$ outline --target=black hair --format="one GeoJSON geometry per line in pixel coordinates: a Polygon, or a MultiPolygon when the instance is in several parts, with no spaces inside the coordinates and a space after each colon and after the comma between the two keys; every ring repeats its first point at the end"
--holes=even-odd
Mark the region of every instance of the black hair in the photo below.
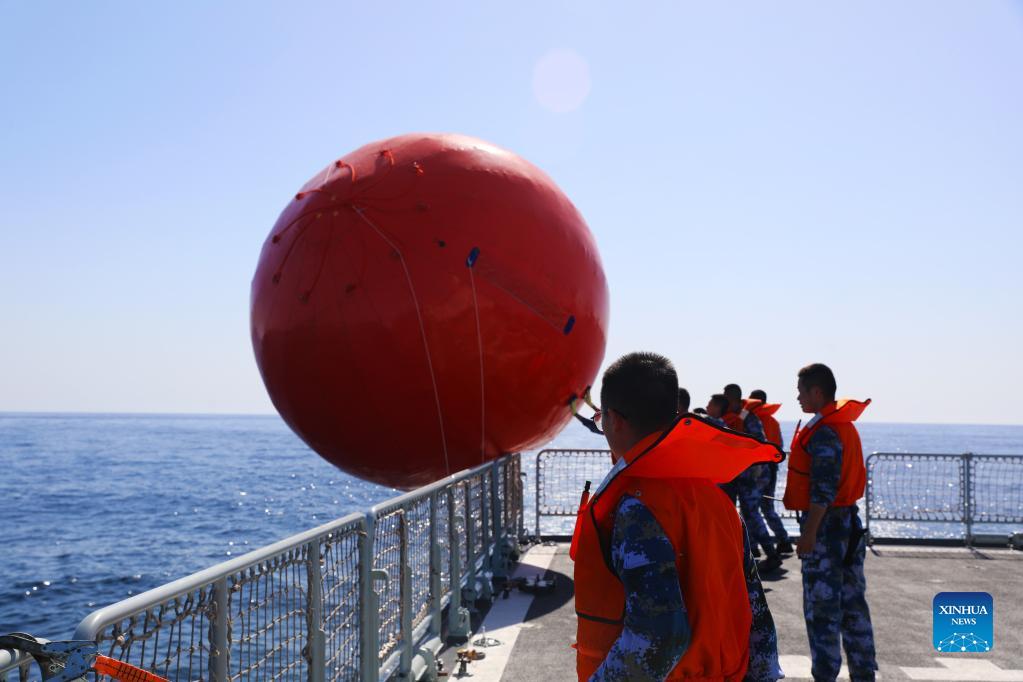
{"type": "Polygon", "coordinates": [[[742,392],[740,386],[733,383],[725,386],[723,390],[723,394],[730,400],[741,400],[742,396],[742,392]]]}
{"type": "Polygon", "coordinates": [[[727,397],[723,394],[719,393],[720,394],[713,394],[710,399],[710,404],[714,404],[718,406],[723,416],[728,412],[730,403],[727,397]]]}
{"type": "Polygon", "coordinates": [[[691,399],[689,392],[684,387],[679,387],[678,392],[678,412],[681,414],[687,413],[689,410],[691,399]]]}
{"type": "Polygon", "coordinates": [[[750,399],[759,400],[766,403],[767,401],[767,397],[766,392],[760,389],[757,389],[750,392],[750,399]]]}
{"type": "Polygon", "coordinates": [[[798,378],[806,388],[817,387],[821,389],[825,397],[832,401],[835,399],[837,384],[832,370],[827,366],[821,363],[812,363],[799,370],[798,374],[798,378]]]}
{"type": "Polygon", "coordinates": [[[647,434],[666,428],[673,422],[678,412],[679,396],[677,374],[670,360],[658,354],[647,352],[635,352],[623,356],[608,367],[603,376],[600,396],[602,410],[613,409],[629,422],[638,433],[647,434]]]}

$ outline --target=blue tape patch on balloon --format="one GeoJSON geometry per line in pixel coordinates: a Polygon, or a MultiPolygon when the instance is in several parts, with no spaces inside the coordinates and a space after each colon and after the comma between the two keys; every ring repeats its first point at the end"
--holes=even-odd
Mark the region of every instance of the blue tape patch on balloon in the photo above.
{"type": "Polygon", "coordinates": [[[568,318],[568,319],[564,328],[563,332],[566,336],[571,332],[574,327],[575,319],[574,314],[568,318]]]}
{"type": "Polygon", "coordinates": [[[479,247],[473,247],[468,256],[466,260],[466,267],[472,268],[478,258],[480,251],[479,247]]]}

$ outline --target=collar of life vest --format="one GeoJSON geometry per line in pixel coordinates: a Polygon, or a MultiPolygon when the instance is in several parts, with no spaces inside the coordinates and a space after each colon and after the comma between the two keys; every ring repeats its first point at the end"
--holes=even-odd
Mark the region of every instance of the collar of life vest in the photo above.
{"type": "Polygon", "coordinates": [[[775,404],[767,403],[757,400],[750,399],[746,401],[746,409],[759,417],[766,416],[771,416],[778,412],[782,404],[775,404]]]}
{"type": "Polygon", "coordinates": [[[743,420],[751,413],[757,415],[762,407],[764,403],[757,399],[743,399],[740,408],[731,414],[736,414],[743,420]]]}
{"type": "Polygon", "coordinates": [[[872,399],[861,401],[847,398],[835,401],[824,407],[819,414],[821,418],[816,421],[817,424],[850,423],[856,421],[870,404],[872,399]]]}
{"type": "Polygon", "coordinates": [[[627,463],[623,472],[630,476],[656,478],[688,478],[707,479],[714,483],[724,483],[732,480],[750,466],[759,463],[784,461],[784,451],[776,445],[712,424],[690,413],[681,417],[666,431],[648,436],[635,445],[624,457],[627,463]]]}

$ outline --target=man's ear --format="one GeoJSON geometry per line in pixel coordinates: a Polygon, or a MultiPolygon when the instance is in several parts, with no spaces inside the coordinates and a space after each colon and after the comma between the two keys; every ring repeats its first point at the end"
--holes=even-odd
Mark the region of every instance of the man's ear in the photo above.
{"type": "Polygon", "coordinates": [[[616,433],[623,434],[627,430],[631,428],[630,423],[619,413],[612,411],[614,415],[614,419],[616,420],[616,433]]]}
{"type": "Polygon", "coordinates": [[[609,409],[605,411],[602,419],[605,423],[605,430],[614,433],[619,433],[621,425],[619,420],[620,418],[618,414],[613,410],[609,409]]]}

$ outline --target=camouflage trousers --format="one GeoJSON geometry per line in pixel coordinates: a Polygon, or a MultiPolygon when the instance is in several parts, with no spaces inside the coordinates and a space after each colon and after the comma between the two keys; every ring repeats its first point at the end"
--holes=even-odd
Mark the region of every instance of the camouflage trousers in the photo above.
{"type": "Polygon", "coordinates": [[[812,661],[812,673],[815,681],[835,681],[841,666],[840,641],[845,650],[851,681],[874,681],[877,668],[871,619],[865,596],[865,577],[864,573],[865,543],[857,507],[829,507],[820,527],[812,554],[802,560],[803,600],[812,661]]]}
{"type": "Polygon", "coordinates": [[[768,478],[767,464],[756,464],[751,466],[730,482],[721,486],[733,501],[738,500],[741,516],[746,526],[750,541],[754,545],[759,544],[769,554],[774,553],[774,541],[768,529],[761,511],[761,501],[768,478]]]}
{"type": "Polygon", "coordinates": [[[778,465],[769,462],[766,466],[766,477],[761,487],[762,495],[759,506],[767,525],[774,535],[776,540],[780,542],[789,540],[789,536],[779,515],[775,509],[775,500],[766,497],[774,498],[776,491],[778,465]]]}

